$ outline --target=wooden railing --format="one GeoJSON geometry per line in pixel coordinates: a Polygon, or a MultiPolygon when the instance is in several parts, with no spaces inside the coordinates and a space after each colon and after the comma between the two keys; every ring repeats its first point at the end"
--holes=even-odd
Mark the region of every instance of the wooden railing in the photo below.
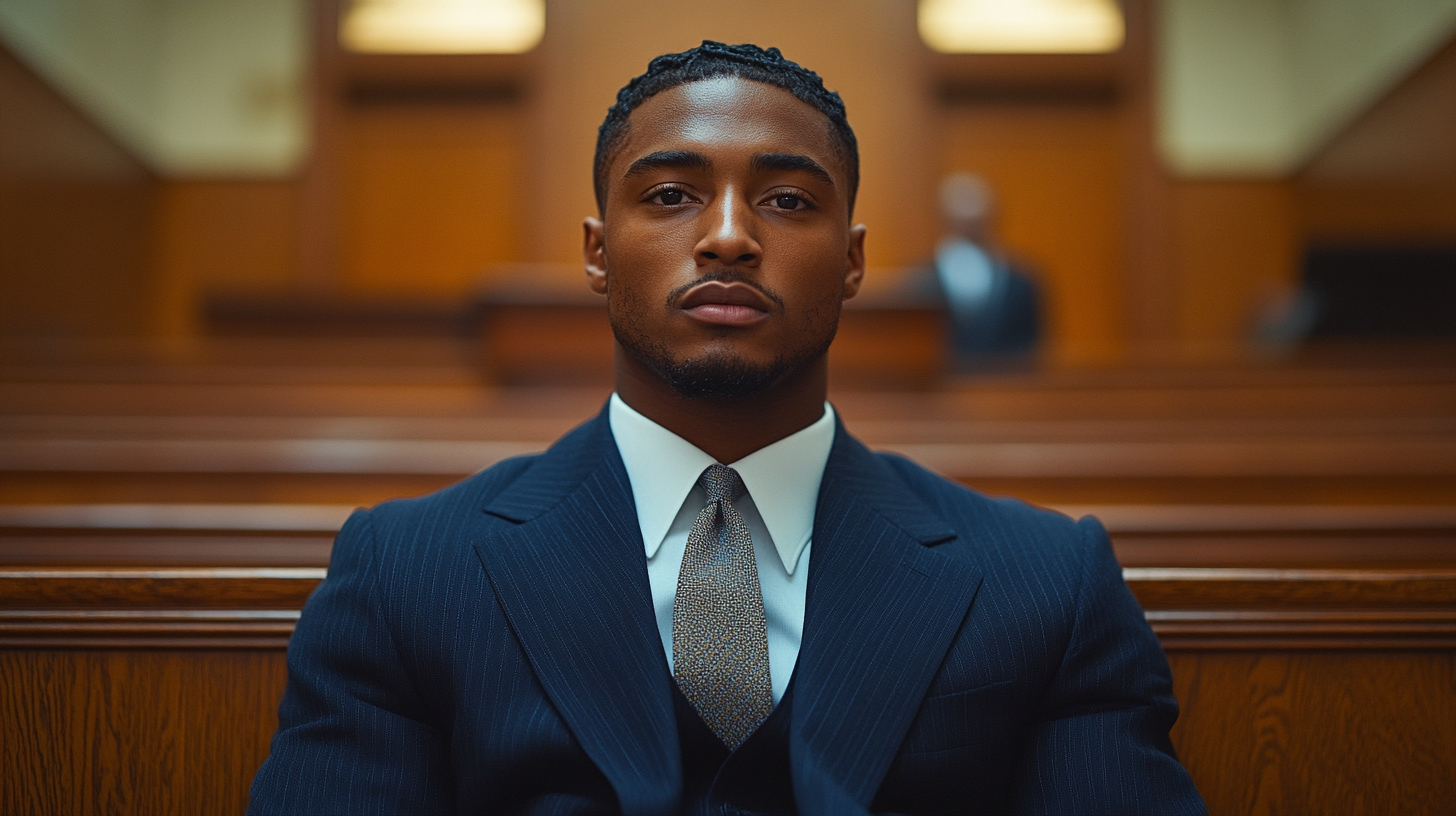
{"type": "MultiPolygon", "coordinates": [[[[981,490],[1053,504],[1186,503],[1456,504],[1456,418],[1418,417],[1206,419],[986,420],[954,416],[953,407],[857,394],[839,406],[849,428],[872,447],[905,455],[932,469],[981,490]]],[[[374,503],[385,498],[426,493],[511,456],[540,451],[599,406],[598,397],[569,392],[566,407],[515,405],[502,415],[472,417],[64,416],[0,416],[0,497],[11,503],[168,502],[374,503]]]]}
{"type": "MultiPolygon", "coordinates": [[[[1114,507],[1066,509],[1101,513],[1126,564],[1125,576],[1168,654],[1183,711],[1174,742],[1215,815],[1283,810],[1328,813],[1441,813],[1451,799],[1456,750],[1456,513],[1450,508],[1114,507]],[[1224,556],[1199,561],[1199,555],[1261,546],[1268,567],[1229,567],[1224,556]],[[1340,558],[1320,554],[1318,542],[1341,539],[1340,558]]],[[[3,709],[0,810],[20,813],[181,813],[242,811],[252,772],[266,754],[285,677],[283,650],[306,596],[323,577],[328,534],[350,509],[342,506],[47,506],[0,508],[0,705],[3,709]],[[281,544],[307,551],[286,567],[264,565],[281,544]]]]}

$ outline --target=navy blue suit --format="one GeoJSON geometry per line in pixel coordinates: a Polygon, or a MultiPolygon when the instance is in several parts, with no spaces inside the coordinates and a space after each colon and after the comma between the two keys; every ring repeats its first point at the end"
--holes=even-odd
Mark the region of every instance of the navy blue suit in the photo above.
{"type": "MultiPolygon", "coordinates": [[[[676,813],[683,809],[683,767],[671,679],[651,608],[644,550],[627,476],[604,412],[540,455],[509,460],[438,493],[354,513],[337,538],[327,579],[309,600],[288,650],[289,678],[271,754],[254,779],[249,813],[676,813]]],[[[896,456],[871,453],[840,426],[828,461],[816,510],[804,632],[785,728],[793,802],[800,813],[1204,813],[1203,805],[1167,740],[1177,712],[1165,657],[1126,586],[1101,525],[978,495],[896,456]]]]}

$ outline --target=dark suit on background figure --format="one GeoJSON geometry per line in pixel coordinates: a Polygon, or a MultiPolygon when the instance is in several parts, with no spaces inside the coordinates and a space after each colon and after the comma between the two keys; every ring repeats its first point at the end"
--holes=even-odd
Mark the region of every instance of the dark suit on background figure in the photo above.
{"type": "Polygon", "coordinates": [[[987,181],[971,173],[950,173],[940,184],[940,203],[945,232],[929,265],[910,275],[903,285],[911,296],[936,300],[945,307],[955,368],[969,371],[1020,368],[1031,364],[1043,335],[1042,294],[1035,276],[1006,256],[992,239],[996,197],[987,181]]]}

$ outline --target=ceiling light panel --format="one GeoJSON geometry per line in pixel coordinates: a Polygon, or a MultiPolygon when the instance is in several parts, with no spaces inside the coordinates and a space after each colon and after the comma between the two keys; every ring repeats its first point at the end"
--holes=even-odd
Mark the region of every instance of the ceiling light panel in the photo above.
{"type": "Polygon", "coordinates": [[[919,0],[918,25],[922,40],[934,50],[945,53],[1102,53],[1114,51],[1121,47],[1125,34],[1123,14],[1115,0],[919,0]]]}
{"type": "Polygon", "coordinates": [[[544,0],[353,0],[341,22],[340,40],[348,50],[370,53],[458,54],[499,53],[520,53],[532,49],[543,37],[545,21],[544,0]]]}

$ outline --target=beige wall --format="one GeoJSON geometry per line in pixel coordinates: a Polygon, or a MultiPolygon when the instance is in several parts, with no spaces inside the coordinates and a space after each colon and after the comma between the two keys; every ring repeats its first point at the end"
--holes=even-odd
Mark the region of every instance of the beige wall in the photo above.
{"type": "Polygon", "coordinates": [[[1335,135],[1442,46],[1456,28],[1456,0],[1160,0],[1158,57],[1160,146],[1171,167],[1185,175],[1237,177],[1282,177],[1294,172],[1335,135]]]}
{"type": "Polygon", "coordinates": [[[213,175],[276,177],[292,174],[303,158],[308,137],[302,97],[307,23],[306,0],[0,0],[0,38],[157,173],[174,176],[213,175]]]}

